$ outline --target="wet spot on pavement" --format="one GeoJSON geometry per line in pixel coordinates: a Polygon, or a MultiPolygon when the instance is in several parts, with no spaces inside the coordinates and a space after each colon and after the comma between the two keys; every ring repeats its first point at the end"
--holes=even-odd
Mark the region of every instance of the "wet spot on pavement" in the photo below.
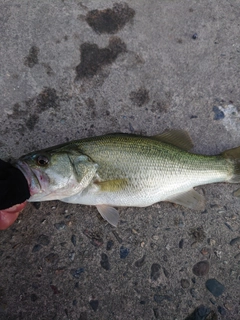
{"type": "Polygon", "coordinates": [[[126,52],[126,45],[121,39],[116,37],[112,37],[109,42],[108,46],[104,48],[100,48],[95,44],[87,43],[83,43],[80,48],[81,54],[81,60],[80,64],[76,68],[76,80],[84,78],[91,78],[97,74],[103,67],[112,63],[115,61],[119,54],[126,52]]]}
{"type": "Polygon", "coordinates": [[[136,105],[140,107],[149,102],[149,91],[142,87],[136,91],[132,91],[129,96],[131,101],[136,105]]]}
{"type": "Polygon", "coordinates": [[[89,25],[95,32],[100,34],[103,33],[113,34],[117,32],[125,26],[125,24],[132,20],[135,14],[135,11],[126,4],[119,3],[115,3],[117,4],[114,4],[112,9],[108,8],[103,10],[93,10],[89,12],[88,13],[86,17],[86,21],[89,25]]]}
{"type": "Polygon", "coordinates": [[[28,57],[27,55],[24,59],[24,65],[29,67],[30,68],[31,68],[39,62],[38,59],[39,48],[35,46],[32,46],[29,51],[28,57]]]}
{"type": "Polygon", "coordinates": [[[36,111],[41,112],[48,110],[49,108],[53,108],[55,109],[59,107],[59,98],[54,88],[45,87],[36,97],[27,101],[26,102],[27,107],[32,108],[34,108],[36,111]]]}
{"type": "Polygon", "coordinates": [[[33,130],[35,126],[39,120],[39,116],[37,114],[33,114],[31,115],[30,115],[28,119],[26,121],[26,125],[29,130],[33,130]]]}

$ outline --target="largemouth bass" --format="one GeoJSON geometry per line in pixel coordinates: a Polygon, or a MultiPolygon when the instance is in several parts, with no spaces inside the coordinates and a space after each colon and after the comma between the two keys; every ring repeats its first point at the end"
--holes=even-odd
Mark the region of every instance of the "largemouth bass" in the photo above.
{"type": "Polygon", "coordinates": [[[224,182],[236,183],[240,182],[240,147],[226,151],[219,155],[213,156],[199,155],[187,152],[193,147],[191,139],[185,131],[177,130],[168,130],[157,136],[147,137],[124,134],[112,134],[79,140],[71,142],[28,154],[20,158],[15,164],[24,174],[28,182],[31,195],[29,201],[36,201],[59,200],[70,203],[96,206],[102,217],[115,227],[118,223],[119,217],[118,211],[114,207],[124,206],[145,207],[160,201],[168,201],[194,209],[201,209],[204,205],[204,197],[195,191],[192,187],[217,182],[224,182]]]}

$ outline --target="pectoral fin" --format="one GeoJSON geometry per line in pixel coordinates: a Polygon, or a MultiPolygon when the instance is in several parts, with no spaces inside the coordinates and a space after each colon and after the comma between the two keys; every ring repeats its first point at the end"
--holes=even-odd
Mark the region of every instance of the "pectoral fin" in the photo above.
{"type": "Polygon", "coordinates": [[[169,198],[166,200],[183,206],[184,206],[191,209],[199,210],[204,209],[205,204],[205,200],[204,197],[193,189],[192,190],[182,193],[180,193],[169,198]]]}
{"type": "Polygon", "coordinates": [[[115,180],[99,181],[98,181],[93,182],[99,186],[101,191],[109,192],[113,192],[118,191],[124,189],[128,182],[128,180],[126,179],[113,179],[115,180]]]}
{"type": "Polygon", "coordinates": [[[119,220],[119,215],[118,211],[114,208],[107,205],[98,205],[96,206],[99,212],[103,218],[104,219],[113,226],[116,228],[119,220]]]}

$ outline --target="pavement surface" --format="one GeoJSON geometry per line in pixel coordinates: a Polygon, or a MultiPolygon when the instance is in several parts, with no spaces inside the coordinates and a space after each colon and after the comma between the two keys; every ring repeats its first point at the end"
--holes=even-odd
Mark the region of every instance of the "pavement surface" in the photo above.
{"type": "MultiPolygon", "coordinates": [[[[7,160],[17,158],[25,153],[75,139],[113,132],[140,133],[146,135],[158,134],[167,128],[186,129],[195,143],[194,152],[205,154],[215,154],[240,145],[240,98],[239,93],[240,65],[240,0],[186,1],[132,0],[117,3],[107,0],[60,1],[0,0],[0,104],[1,108],[0,129],[0,159],[7,160]]],[[[206,210],[199,212],[168,203],[161,203],[145,208],[120,208],[120,225],[116,229],[103,221],[94,207],[66,204],[57,201],[29,204],[12,227],[0,233],[0,319],[109,320],[135,319],[139,320],[172,319],[240,319],[240,245],[239,186],[221,183],[197,188],[206,197],[206,210]]]]}

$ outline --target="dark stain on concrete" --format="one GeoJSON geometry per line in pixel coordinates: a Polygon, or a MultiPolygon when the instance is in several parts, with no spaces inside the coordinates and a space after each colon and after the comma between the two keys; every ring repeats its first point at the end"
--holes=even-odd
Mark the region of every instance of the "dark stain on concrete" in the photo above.
{"type": "Polygon", "coordinates": [[[39,62],[38,59],[39,48],[35,46],[32,46],[29,51],[28,57],[27,55],[24,59],[24,65],[29,67],[30,68],[31,68],[39,62]]]}
{"type": "Polygon", "coordinates": [[[112,9],[108,8],[104,10],[93,10],[89,12],[88,13],[86,17],[86,21],[89,25],[95,32],[100,34],[103,33],[113,34],[116,33],[125,26],[125,24],[132,20],[135,14],[135,11],[126,4],[124,3],[117,3],[115,4],[114,4],[112,9]]]}
{"type": "Polygon", "coordinates": [[[54,88],[44,88],[39,94],[36,98],[31,99],[27,101],[26,102],[27,107],[31,108],[32,109],[34,108],[37,112],[41,112],[40,113],[49,109],[49,108],[53,108],[55,109],[59,107],[59,98],[54,88]]]}
{"type": "Polygon", "coordinates": [[[167,112],[170,106],[170,102],[167,100],[156,101],[154,100],[153,102],[150,110],[153,112],[167,112]]]}
{"type": "Polygon", "coordinates": [[[13,119],[17,119],[24,116],[27,113],[23,110],[21,110],[21,105],[19,103],[15,103],[17,104],[14,104],[13,109],[13,113],[9,115],[8,116],[8,117],[13,119]]]}
{"type": "Polygon", "coordinates": [[[42,63],[42,65],[45,69],[46,72],[48,76],[52,76],[54,74],[53,70],[50,65],[46,63],[42,63]]]}
{"type": "Polygon", "coordinates": [[[80,64],[76,68],[76,80],[84,78],[91,78],[95,76],[103,67],[112,63],[115,61],[119,54],[126,52],[126,45],[121,39],[116,37],[112,37],[109,41],[108,47],[104,48],[100,48],[95,44],[87,43],[83,43],[80,48],[81,54],[81,60],[80,64]]]}
{"type": "Polygon", "coordinates": [[[30,115],[26,122],[26,125],[29,130],[33,130],[39,119],[39,116],[36,114],[32,114],[34,115],[30,115]]]}
{"type": "Polygon", "coordinates": [[[142,87],[136,91],[132,91],[129,96],[131,101],[136,105],[140,107],[149,102],[149,91],[142,87]]]}

